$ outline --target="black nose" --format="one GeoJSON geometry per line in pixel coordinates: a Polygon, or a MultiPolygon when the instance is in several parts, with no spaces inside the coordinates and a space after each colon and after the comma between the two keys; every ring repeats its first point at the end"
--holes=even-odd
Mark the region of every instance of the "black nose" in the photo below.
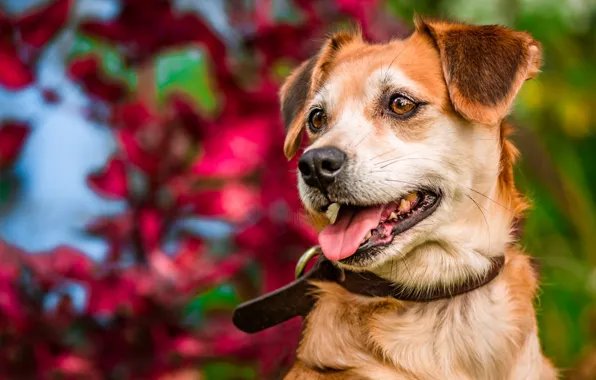
{"type": "Polygon", "coordinates": [[[326,191],[327,187],[334,182],[336,177],[341,171],[347,158],[345,153],[338,149],[333,147],[323,147],[321,148],[311,149],[302,155],[298,162],[298,167],[301,173],[303,179],[307,185],[318,188],[322,191],[326,191]]]}

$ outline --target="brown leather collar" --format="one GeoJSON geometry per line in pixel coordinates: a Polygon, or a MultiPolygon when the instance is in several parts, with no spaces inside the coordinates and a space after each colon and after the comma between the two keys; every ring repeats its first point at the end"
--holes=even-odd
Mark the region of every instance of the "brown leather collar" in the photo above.
{"type": "Polygon", "coordinates": [[[316,302],[316,298],[313,294],[314,286],[311,281],[324,281],[335,282],[350,292],[371,297],[392,297],[398,300],[418,302],[427,302],[440,299],[451,298],[476,289],[488,283],[496,277],[504,266],[505,260],[504,256],[499,256],[492,259],[491,269],[483,276],[479,278],[471,278],[451,288],[437,287],[425,292],[415,289],[410,289],[398,284],[393,283],[370,272],[356,272],[340,269],[323,257],[318,260],[313,269],[286,286],[240,305],[235,310],[233,316],[233,322],[238,329],[248,333],[255,333],[284,322],[295,317],[307,315],[316,302]]]}

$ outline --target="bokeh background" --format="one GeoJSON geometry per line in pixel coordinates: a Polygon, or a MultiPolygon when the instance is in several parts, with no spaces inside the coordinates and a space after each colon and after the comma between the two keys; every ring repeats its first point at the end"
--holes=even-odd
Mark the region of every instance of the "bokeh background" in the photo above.
{"type": "Polygon", "coordinates": [[[290,69],[313,53],[327,32],[358,22],[368,39],[379,41],[411,32],[413,12],[477,23],[498,23],[530,32],[543,46],[545,62],[541,76],[524,84],[511,118],[519,128],[514,138],[523,155],[517,171],[518,184],[535,204],[524,224],[522,244],[540,260],[543,284],[538,308],[542,347],[569,379],[596,379],[596,1],[590,0],[228,0],[0,0],[0,377],[8,379],[276,379],[291,363],[300,325],[298,320],[250,337],[231,326],[231,311],[237,303],[290,282],[297,257],[317,239],[303,218],[295,189],[295,165],[282,157],[283,131],[276,92],[290,69]]]}

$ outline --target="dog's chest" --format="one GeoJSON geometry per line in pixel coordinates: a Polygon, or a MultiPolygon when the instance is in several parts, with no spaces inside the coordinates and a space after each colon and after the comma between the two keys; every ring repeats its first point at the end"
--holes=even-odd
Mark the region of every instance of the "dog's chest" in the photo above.
{"type": "Polygon", "coordinates": [[[406,303],[390,299],[375,299],[354,295],[331,285],[322,287],[319,302],[307,319],[303,338],[298,353],[298,358],[308,365],[319,368],[335,369],[358,368],[364,378],[375,372],[375,379],[387,378],[456,379],[504,379],[513,364],[512,346],[518,333],[509,319],[505,292],[493,289],[429,303],[406,303]]]}

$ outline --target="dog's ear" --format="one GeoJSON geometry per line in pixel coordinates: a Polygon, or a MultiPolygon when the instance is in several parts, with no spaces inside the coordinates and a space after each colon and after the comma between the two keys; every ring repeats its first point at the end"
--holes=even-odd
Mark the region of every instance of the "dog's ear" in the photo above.
{"type": "Polygon", "coordinates": [[[296,68],[286,80],[280,91],[281,110],[286,136],[284,144],[284,152],[287,158],[292,158],[299,148],[301,143],[302,130],[304,121],[299,120],[303,115],[305,104],[310,92],[313,70],[317,60],[317,55],[306,61],[296,68]]]}
{"type": "Polygon", "coordinates": [[[515,31],[497,25],[475,26],[444,21],[428,20],[416,17],[415,22],[416,32],[428,36],[439,52],[443,71],[450,98],[455,110],[469,120],[491,125],[497,124],[507,115],[515,97],[525,80],[532,78],[539,72],[541,61],[541,45],[527,33],[515,31]]]}
{"type": "Polygon", "coordinates": [[[326,78],[340,49],[352,42],[362,40],[360,30],[338,32],[330,36],[316,55],[304,62],[290,74],[281,88],[280,95],[282,117],[286,131],[286,137],[284,145],[284,152],[287,158],[292,158],[300,147],[302,134],[305,124],[305,106],[307,101],[326,78]]]}

